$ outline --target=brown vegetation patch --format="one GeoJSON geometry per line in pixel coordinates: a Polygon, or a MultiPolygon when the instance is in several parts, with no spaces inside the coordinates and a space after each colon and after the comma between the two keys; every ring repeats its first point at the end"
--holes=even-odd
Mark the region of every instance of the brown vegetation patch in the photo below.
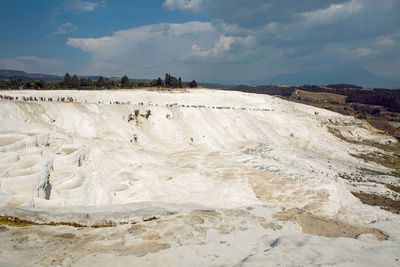
{"type": "Polygon", "coordinates": [[[400,130],[398,130],[398,129],[387,122],[383,120],[375,119],[368,119],[367,122],[375,128],[383,131],[389,134],[398,137],[396,136],[400,136],[400,130]]]}
{"type": "Polygon", "coordinates": [[[374,206],[379,206],[383,209],[391,212],[396,214],[400,214],[400,201],[393,200],[385,197],[374,194],[362,193],[352,192],[352,194],[358,198],[359,198],[362,203],[374,206]]]}
{"type": "Polygon", "coordinates": [[[388,154],[379,152],[373,152],[375,153],[359,154],[352,154],[352,156],[363,160],[367,162],[374,162],[378,164],[394,170],[391,174],[392,175],[396,177],[400,177],[400,154],[396,153],[392,153],[388,154]]]}
{"type": "Polygon", "coordinates": [[[386,187],[391,190],[395,192],[400,193],[400,187],[398,186],[391,185],[389,184],[385,184],[386,187]]]}
{"type": "Polygon", "coordinates": [[[7,225],[15,227],[24,227],[36,225],[39,225],[32,222],[14,217],[5,216],[1,216],[0,219],[0,224],[5,225],[7,225]]]}
{"type": "MultiPolygon", "coordinates": [[[[104,222],[104,224],[88,225],[78,223],[74,222],[54,222],[40,223],[27,220],[12,216],[0,216],[0,225],[7,225],[15,227],[21,227],[36,226],[40,225],[53,226],[58,226],[65,225],[63,226],[82,227],[100,228],[109,227],[115,227],[116,225],[115,223],[111,222],[104,222]]],[[[127,224],[125,223],[120,223],[123,224],[127,224]]]]}
{"type": "Polygon", "coordinates": [[[302,228],[302,232],[309,234],[323,236],[331,238],[343,237],[352,238],[356,238],[360,235],[369,233],[374,235],[380,241],[388,239],[388,235],[377,229],[360,226],[352,225],[341,221],[315,215],[300,209],[296,208],[286,211],[280,212],[273,215],[276,219],[284,221],[296,221],[302,228]]]}
{"type": "Polygon", "coordinates": [[[293,97],[297,97],[300,100],[305,100],[319,102],[336,103],[345,104],[346,102],[347,96],[332,93],[318,92],[311,92],[300,90],[296,90],[293,95],[293,97]]]}

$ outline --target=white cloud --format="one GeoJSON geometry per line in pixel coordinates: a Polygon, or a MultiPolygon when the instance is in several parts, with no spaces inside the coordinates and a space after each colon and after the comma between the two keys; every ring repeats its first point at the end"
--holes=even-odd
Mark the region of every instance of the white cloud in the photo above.
{"type": "Polygon", "coordinates": [[[190,11],[194,11],[198,10],[202,1],[203,0],[166,0],[163,5],[164,8],[170,10],[178,9],[190,11]]]}
{"type": "Polygon", "coordinates": [[[234,41],[233,37],[227,37],[223,35],[221,35],[219,40],[215,43],[214,47],[208,49],[202,48],[199,46],[195,44],[192,45],[192,48],[190,56],[202,58],[214,57],[218,57],[223,56],[224,52],[229,51],[231,45],[234,41]]]}
{"type": "Polygon", "coordinates": [[[12,58],[4,59],[0,59],[0,68],[6,69],[19,70],[32,73],[39,73],[60,74],[65,72],[66,63],[55,59],[51,59],[41,58],[34,56],[19,56],[12,58]]]}
{"type": "Polygon", "coordinates": [[[91,63],[89,67],[83,71],[90,73],[102,73],[110,75],[111,70],[116,76],[125,73],[143,77],[152,77],[155,75],[160,75],[168,71],[171,72],[176,68],[184,52],[190,50],[193,44],[197,44],[203,46],[211,46],[218,39],[219,35],[210,23],[206,22],[198,22],[194,21],[181,24],[173,24],[165,23],[145,26],[118,31],[109,36],[105,36],[98,38],[68,38],[67,45],[83,50],[91,54],[91,63]],[[144,65],[152,65],[153,69],[143,68],[144,65]]]}
{"type": "Polygon", "coordinates": [[[391,47],[395,45],[396,43],[395,39],[394,41],[390,36],[385,36],[377,38],[376,42],[375,43],[377,46],[382,47],[391,47]]]}
{"type": "Polygon", "coordinates": [[[342,19],[355,13],[359,12],[364,8],[363,1],[353,0],[346,3],[338,4],[331,4],[328,8],[315,10],[307,12],[300,13],[301,18],[309,23],[327,23],[338,20],[342,19]]]}
{"type": "Polygon", "coordinates": [[[58,26],[56,32],[53,33],[56,35],[64,35],[70,33],[77,32],[79,30],[78,27],[69,22],[63,24],[58,26]]]}
{"type": "Polygon", "coordinates": [[[370,48],[358,48],[350,52],[352,53],[352,54],[358,58],[361,58],[369,56],[375,54],[375,52],[370,48]]]}
{"type": "Polygon", "coordinates": [[[191,50],[181,58],[186,61],[191,61],[195,59],[204,60],[209,62],[224,61],[230,61],[234,58],[240,57],[240,53],[245,51],[249,46],[253,45],[255,41],[253,36],[249,36],[245,38],[241,37],[234,37],[230,36],[220,35],[219,39],[215,42],[213,46],[209,48],[203,48],[196,44],[193,44],[191,50]],[[235,49],[233,48],[237,48],[235,54],[229,54],[229,51],[235,49]],[[241,52],[237,51],[240,50],[241,52]]]}
{"type": "Polygon", "coordinates": [[[95,9],[101,6],[103,6],[105,5],[105,1],[98,1],[94,2],[79,0],[66,0],[63,5],[63,9],[70,11],[88,12],[95,11],[95,9]]]}

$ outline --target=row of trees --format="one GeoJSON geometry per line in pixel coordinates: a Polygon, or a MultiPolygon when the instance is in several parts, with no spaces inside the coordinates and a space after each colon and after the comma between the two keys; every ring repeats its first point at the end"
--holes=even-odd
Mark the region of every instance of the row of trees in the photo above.
{"type": "Polygon", "coordinates": [[[124,88],[132,88],[145,86],[152,87],[157,87],[178,88],[190,87],[193,88],[197,87],[197,83],[194,79],[192,82],[183,82],[181,78],[182,77],[177,78],[168,73],[167,73],[164,80],[163,81],[160,77],[157,79],[149,81],[144,81],[130,80],[126,75],[122,77],[121,82],[121,87],[124,88]]]}
{"type": "Polygon", "coordinates": [[[130,79],[125,74],[121,79],[107,78],[100,76],[96,79],[92,79],[89,77],[78,77],[76,74],[71,76],[68,72],[61,81],[46,82],[42,80],[38,81],[20,79],[0,80],[0,88],[3,89],[76,89],[107,89],[130,88],[153,87],[183,88],[189,87],[194,88],[198,86],[195,80],[191,82],[183,82],[180,76],[177,80],[177,78],[167,73],[164,81],[160,78],[152,80],[134,80],[130,79]]]}

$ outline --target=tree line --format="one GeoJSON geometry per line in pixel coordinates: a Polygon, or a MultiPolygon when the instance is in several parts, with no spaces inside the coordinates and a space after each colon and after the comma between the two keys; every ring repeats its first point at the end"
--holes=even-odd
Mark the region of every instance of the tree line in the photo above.
{"type": "Polygon", "coordinates": [[[105,78],[101,75],[96,79],[92,79],[89,77],[79,77],[75,74],[71,76],[68,72],[61,81],[52,81],[48,82],[42,80],[38,81],[32,80],[18,79],[0,80],[0,89],[35,89],[39,90],[62,89],[123,89],[149,87],[185,88],[189,87],[192,88],[197,88],[197,82],[194,80],[187,82],[182,81],[181,77],[177,78],[167,73],[164,81],[160,78],[152,80],[129,79],[127,75],[124,75],[121,79],[115,78],[105,78]]]}

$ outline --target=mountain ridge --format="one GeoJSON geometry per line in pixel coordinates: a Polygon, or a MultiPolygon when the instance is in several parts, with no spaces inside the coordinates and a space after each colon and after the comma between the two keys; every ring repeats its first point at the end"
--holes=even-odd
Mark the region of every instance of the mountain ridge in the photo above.
{"type": "Polygon", "coordinates": [[[9,70],[4,69],[0,70],[0,79],[20,79],[18,78],[24,79],[35,80],[54,81],[58,81],[63,79],[63,77],[61,76],[49,74],[32,73],[28,73],[23,71],[17,70],[9,70]]]}

